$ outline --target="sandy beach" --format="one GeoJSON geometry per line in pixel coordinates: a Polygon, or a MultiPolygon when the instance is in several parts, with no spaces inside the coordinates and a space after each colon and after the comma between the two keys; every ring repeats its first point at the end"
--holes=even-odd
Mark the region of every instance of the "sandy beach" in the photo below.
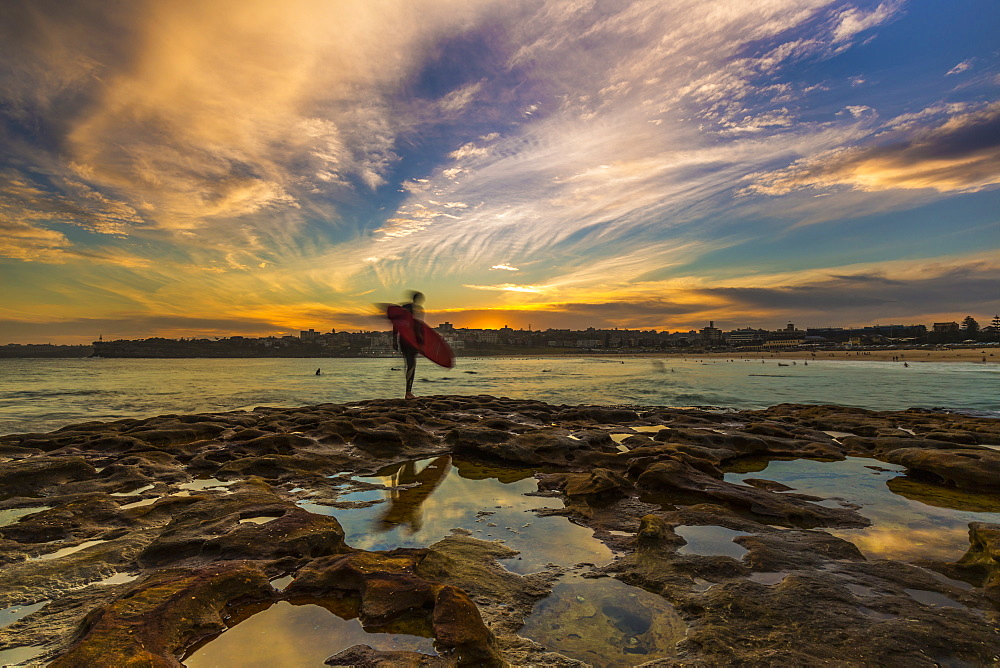
{"type": "Polygon", "coordinates": [[[857,361],[861,360],[878,361],[897,361],[901,363],[940,362],[958,362],[995,364],[1000,362],[1000,348],[987,346],[967,349],[948,349],[940,350],[920,349],[856,351],[822,351],[738,352],[731,351],[706,353],[667,353],[646,355],[652,357],[694,359],[741,360],[772,359],[832,361],[838,360],[857,361]]]}

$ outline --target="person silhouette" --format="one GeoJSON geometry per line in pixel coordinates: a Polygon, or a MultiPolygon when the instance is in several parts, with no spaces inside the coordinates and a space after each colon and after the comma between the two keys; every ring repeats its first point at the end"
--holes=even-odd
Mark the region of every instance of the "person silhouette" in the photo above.
{"type": "MultiPolygon", "coordinates": [[[[405,361],[405,374],[406,382],[405,399],[414,399],[415,395],[411,392],[415,376],[416,358],[419,350],[402,339],[394,327],[393,336],[393,348],[401,352],[405,361]]],[[[421,305],[424,300],[424,295],[418,291],[410,291],[410,303],[400,305],[412,315],[414,323],[422,320],[423,312],[421,305]]],[[[423,333],[421,327],[414,327],[413,332],[418,344],[423,344],[423,333]]]]}

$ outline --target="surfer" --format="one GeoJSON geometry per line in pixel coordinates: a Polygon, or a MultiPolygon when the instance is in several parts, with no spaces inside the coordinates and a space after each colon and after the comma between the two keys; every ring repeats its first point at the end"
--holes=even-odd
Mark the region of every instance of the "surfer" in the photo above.
{"type": "MultiPolygon", "coordinates": [[[[411,345],[400,337],[398,333],[394,328],[393,335],[393,348],[400,351],[403,355],[405,360],[405,370],[406,386],[405,399],[414,399],[415,395],[411,392],[415,376],[416,359],[419,349],[411,345]]],[[[409,312],[415,322],[422,320],[423,310],[420,305],[424,300],[424,295],[418,291],[411,291],[410,296],[410,302],[401,305],[402,308],[409,312]]],[[[418,344],[423,344],[423,328],[414,326],[413,331],[418,344]]]]}

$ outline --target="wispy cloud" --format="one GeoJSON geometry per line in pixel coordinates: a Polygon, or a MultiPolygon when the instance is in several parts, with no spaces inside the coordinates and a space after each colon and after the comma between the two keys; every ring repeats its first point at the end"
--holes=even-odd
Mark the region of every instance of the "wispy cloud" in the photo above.
{"type": "Polygon", "coordinates": [[[821,189],[842,186],[865,191],[875,191],[893,189],[932,189],[941,192],[956,191],[969,192],[1000,184],[1000,102],[973,112],[956,114],[934,127],[913,132],[899,131],[880,135],[879,142],[873,145],[839,148],[815,157],[803,159],[784,169],[767,174],[753,175],[754,182],[743,192],[773,195],[782,195],[804,187],[821,189]]]}
{"type": "Polygon", "coordinates": [[[808,225],[906,209],[966,193],[986,193],[998,183],[997,105],[989,105],[986,56],[971,54],[947,73],[955,76],[975,66],[981,77],[928,75],[926,93],[910,102],[906,81],[886,89],[889,67],[844,69],[846,50],[878,46],[878,33],[897,29],[916,8],[901,1],[798,0],[593,3],[586,0],[375,0],[363,3],[249,0],[239,5],[143,0],[110,10],[77,0],[9,2],[0,29],[0,264],[53,298],[51,312],[75,303],[140,317],[143,311],[281,324],[319,315],[344,324],[366,312],[361,294],[421,285],[454,308],[550,309],[568,318],[600,317],[632,303],[644,323],[683,312],[692,320],[729,303],[737,314],[761,308],[728,289],[782,291],[758,274],[743,284],[718,282],[738,270],[701,265],[706,275],[687,276],[685,268],[721,249],[773,239],[808,225]]]}

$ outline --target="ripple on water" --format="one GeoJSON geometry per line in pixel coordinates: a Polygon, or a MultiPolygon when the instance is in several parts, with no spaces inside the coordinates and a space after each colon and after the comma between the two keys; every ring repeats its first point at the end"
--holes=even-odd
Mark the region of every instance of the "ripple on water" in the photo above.
{"type": "Polygon", "coordinates": [[[375,490],[385,502],[362,508],[339,508],[303,501],[298,502],[299,506],[313,513],[335,516],[344,529],[347,545],[364,550],[386,550],[398,547],[425,547],[448,536],[452,528],[465,528],[477,539],[502,540],[510,547],[521,552],[520,556],[500,562],[517,574],[542,571],[549,562],[568,567],[583,562],[604,565],[614,558],[609,548],[593,537],[593,531],[573,523],[561,516],[539,517],[532,510],[549,506],[555,501],[550,498],[524,495],[538,490],[531,470],[481,466],[444,456],[386,467],[375,476],[359,477],[362,481],[383,483],[388,489],[375,490]]]}
{"type": "MultiPolygon", "coordinates": [[[[182,661],[189,668],[206,668],[220,666],[239,666],[243,668],[272,668],[276,666],[321,666],[328,657],[354,645],[363,644],[378,650],[405,650],[435,656],[432,638],[406,633],[389,633],[374,629],[369,633],[357,619],[358,602],[354,600],[323,599],[306,603],[282,601],[237,610],[227,624],[229,628],[214,638],[193,648],[182,661]]],[[[419,629],[426,634],[429,629],[419,629]]]]}
{"type": "Polygon", "coordinates": [[[576,576],[568,576],[555,586],[551,595],[539,602],[518,633],[539,643],[548,649],[597,666],[631,666],[656,659],[674,657],[676,643],[684,637],[686,626],[673,607],[661,597],[610,578],[586,579],[576,576]]]}

